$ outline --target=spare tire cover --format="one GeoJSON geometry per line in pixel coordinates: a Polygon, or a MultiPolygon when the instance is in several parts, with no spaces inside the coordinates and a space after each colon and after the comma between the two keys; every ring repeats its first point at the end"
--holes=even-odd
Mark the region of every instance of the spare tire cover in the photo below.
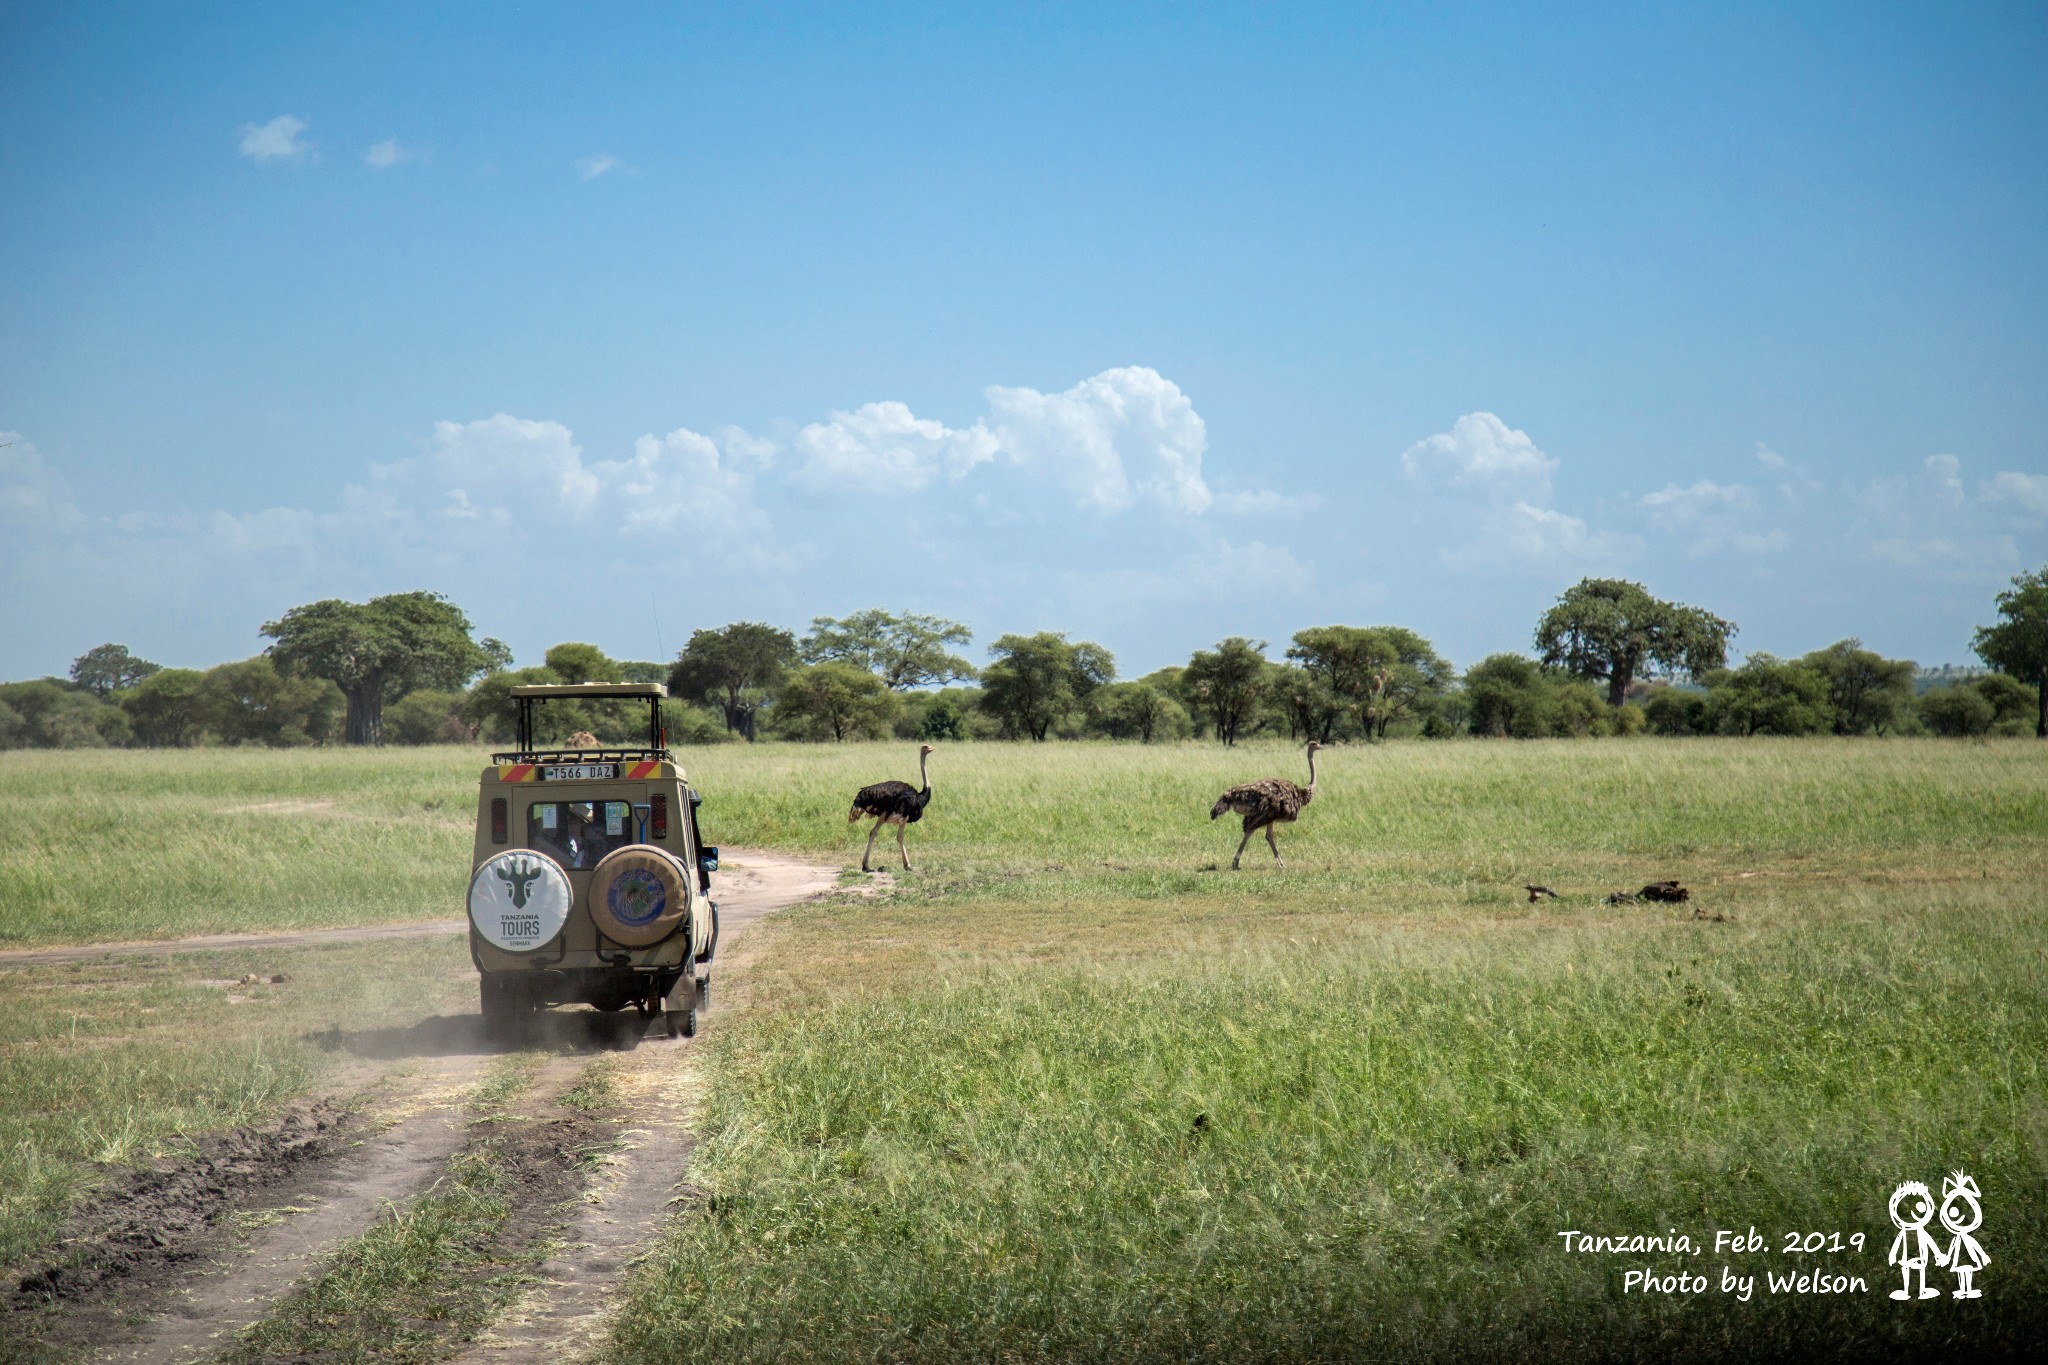
{"type": "Polygon", "coordinates": [[[629,947],[649,946],[667,937],[688,920],[690,908],[689,878],[684,864],[672,854],[648,845],[631,845],[613,851],[598,863],[592,874],[589,897],[590,914],[600,932],[613,941],[629,947]]]}
{"type": "Polygon", "coordinates": [[[507,850],[488,859],[474,874],[468,892],[469,920],[483,939],[499,949],[515,953],[536,950],[556,938],[568,918],[574,897],[567,875],[554,859],[532,850],[507,850]]]}

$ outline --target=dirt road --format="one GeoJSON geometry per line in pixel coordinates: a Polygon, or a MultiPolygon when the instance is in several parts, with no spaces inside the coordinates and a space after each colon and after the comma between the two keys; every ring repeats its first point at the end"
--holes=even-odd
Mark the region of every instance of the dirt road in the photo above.
{"type": "MultiPolygon", "coordinates": [[[[336,1044],[362,1061],[356,1079],[378,1096],[373,1117],[310,1105],[271,1132],[247,1135],[229,1158],[203,1153],[188,1171],[150,1172],[133,1191],[88,1212],[65,1265],[25,1280],[14,1305],[43,1317],[51,1339],[105,1361],[177,1365],[214,1356],[388,1208],[402,1206],[435,1181],[472,1136],[460,1101],[494,1054],[477,1015],[431,1016],[408,1027],[342,1034],[336,1044]],[[95,1237],[106,1243],[106,1254],[94,1262],[95,1237]]],[[[688,1103],[679,1085],[691,1046],[636,1016],[565,1009],[544,1014],[536,1047],[550,1053],[521,1123],[564,1123],[559,1097],[596,1055],[613,1054],[623,1103],[597,1122],[614,1148],[607,1165],[567,1210],[535,1210],[531,1240],[557,1244],[537,1290],[462,1359],[499,1362],[565,1360],[596,1337],[609,1293],[626,1264],[654,1239],[689,1160],[688,1103]]],[[[745,933],[762,916],[833,889],[835,868],[763,851],[731,849],[715,882],[722,931],[714,972],[722,984],[746,960],[745,933]]],[[[217,935],[171,942],[0,953],[0,967],[250,946],[301,945],[461,933],[462,921],[271,935],[217,935]]],[[[450,971],[473,974],[468,961],[454,955],[450,971]]]]}

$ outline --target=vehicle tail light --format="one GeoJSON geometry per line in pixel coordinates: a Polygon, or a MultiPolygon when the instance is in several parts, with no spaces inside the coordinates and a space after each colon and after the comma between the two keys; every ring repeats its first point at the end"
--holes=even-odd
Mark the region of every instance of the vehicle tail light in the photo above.
{"type": "Polygon", "coordinates": [[[666,794],[655,793],[650,795],[650,822],[652,837],[658,840],[666,840],[669,832],[668,805],[666,794]]]}
{"type": "Polygon", "coordinates": [[[493,844],[505,844],[508,840],[508,805],[507,798],[493,798],[491,805],[491,836],[493,844]]]}

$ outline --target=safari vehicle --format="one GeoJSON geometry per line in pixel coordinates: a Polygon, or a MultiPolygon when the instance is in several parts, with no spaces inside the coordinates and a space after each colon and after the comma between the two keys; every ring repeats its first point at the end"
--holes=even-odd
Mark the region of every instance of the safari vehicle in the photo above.
{"type": "Polygon", "coordinates": [[[698,1008],[708,1004],[709,971],[718,938],[717,907],[708,894],[719,850],[703,846],[696,816],[701,800],[667,748],[659,709],[667,689],[657,684],[518,685],[510,691],[517,708],[516,751],[496,753],[481,776],[472,872],[467,900],[472,958],[481,974],[481,1010],[493,1034],[516,1033],[541,1007],[582,1002],[608,1012],[635,1007],[645,1019],[660,1011],[672,1036],[694,1035],[698,1008]],[[536,709],[548,702],[574,699],[618,705],[645,701],[649,725],[645,747],[543,747],[537,742],[536,709]]]}

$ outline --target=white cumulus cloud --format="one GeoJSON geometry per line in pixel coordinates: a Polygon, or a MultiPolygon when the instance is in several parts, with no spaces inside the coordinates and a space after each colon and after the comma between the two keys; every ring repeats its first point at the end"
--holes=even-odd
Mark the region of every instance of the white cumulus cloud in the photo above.
{"type": "Polygon", "coordinates": [[[2004,471],[1996,474],[1985,490],[1985,496],[1992,501],[2010,502],[2035,515],[2048,517],[2048,475],[2034,475],[2013,471],[2004,471]]]}
{"type": "Polygon", "coordinates": [[[309,125],[303,120],[290,115],[281,115],[263,124],[244,124],[241,130],[240,152],[259,162],[284,159],[295,160],[302,158],[311,147],[301,135],[309,125]]]}
{"type": "Polygon", "coordinates": [[[1413,444],[1401,456],[1403,468],[1410,480],[1433,491],[1477,497],[1489,501],[1540,506],[1550,501],[1552,475],[1559,463],[1539,449],[1524,431],[1510,428],[1493,413],[1480,411],[1459,417],[1448,432],[1435,434],[1413,444]]]}
{"type": "Polygon", "coordinates": [[[581,160],[577,165],[583,179],[594,180],[622,167],[623,163],[617,157],[607,154],[595,154],[581,160]]]}
{"type": "Polygon", "coordinates": [[[992,386],[985,391],[991,410],[989,421],[1006,459],[1058,480],[1085,506],[1100,511],[1123,511],[1142,499],[1195,515],[1207,510],[1213,498],[1201,472],[1207,441],[1205,423],[1180,388],[1149,367],[1133,366],[1104,371],[1057,395],[1022,387],[992,386]]]}
{"type": "Polygon", "coordinates": [[[1145,503],[1191,514],[1202,514],[1214,500],[1201,472],[1207,428],[1187,396],[1170,381],[1145,366],[1106,370],[1063,392],[1047,394],[1028,387],[992,386],[985,390],[990,412],[967,427],[956,428],[918,415],[899,401],[875,402],[804,427],[795,438],[796,482],[812,491],[892,493],[920,491],[942,480],[958,484],[979,468],[1000,463],[1031,481],[1052,482],[1084,509],[1111,514],[1145,503]]]}
{"type": "Polygon", "coordinates": [[[826,422],[806,425],[792,443],[801,462],[794,477],[813,491],[867,491],[892,493],[920,491],[943,477],[957,482],[975,467],[995,458],[998,440],[981,422],[964,429],[950,428],[938,420],[918,418],[905,403],[895,401],[868,403],[851,412],[834,412],[826,422]]]}
{"type": "Polygon", "coordinates": [[[584,464],[581,451],[568,428],[559,422],[525,420],[501,413],[490,418],[464,423],[437,421],[427,464],[434,478],[449,498],[452,514],[466,519],[510,506],[553,508],[573,514],[589,509],[598,492],[598,480],[584,464]]]}

